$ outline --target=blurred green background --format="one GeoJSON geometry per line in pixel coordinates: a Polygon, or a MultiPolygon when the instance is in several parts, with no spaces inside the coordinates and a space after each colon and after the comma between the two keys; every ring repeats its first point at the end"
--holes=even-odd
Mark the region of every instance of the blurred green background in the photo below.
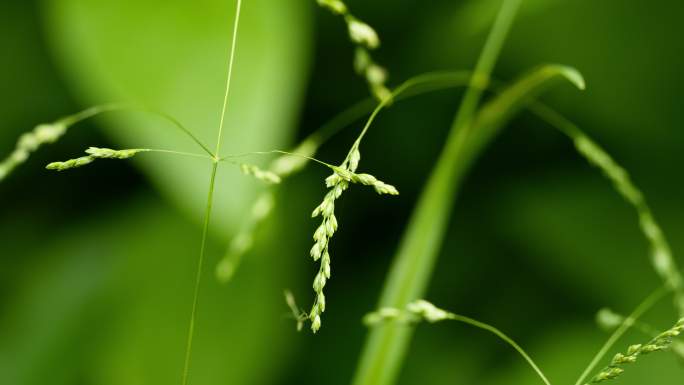
{"type": "MultiPolygon", "coordinates": [[[[0,383],[9,385],[54,384],[170,384],[180,379],[209,165],[201,161],[150,156],[130,162],[105,162],[59,175],[44,171],[46,162],[71,158],[88,146],[194,148],[171,128],[153,117],[136,114],[113,114],[75,127],[60,143],[42,149],[0,186],[0,383]]],[[[324,169],[311,167],[279,189],[276,213],[257,233],[256,247],[247,257],[233,282],[221,286],[213,277],[213,269],[262,186],[227,166],[220,171],[210,245],[201,294],[191,378],[192,384],[348,384],[366,332],[359,319],[373,308],[407,218],[444,141],[461,93],[452,89],[401,102],[382,114],[364,142],[362,168],[399,187],[401,197],[383,200],[367,191],[352,189],[339,203],[340,230],[333,242],[333,279],[326,288],[329,304],[320,334],[297,333],[281,295],[285,287],[293,290],[302,305],[309,306],[314,267],[307,254],[316,224],[308,215],[324,195],[324,169]]],[[[635,215],[600,175],[577,156],[567,139],[526,112],[516,119],[475,167],[459,199],[427,298],[440,306],[497,325],[524,346],[556,384],[572,383],[607,336],[592,323],[595,312],[605,305],[627,313],[660,283],[647,260],[647,246],[639,232],[635,215]]],[[[18,136],[33,126],[105,101],[129,101],[148,104],[174,114],[211,144],[218,124],[234,1],[210,0],[3,0],[0,6],[0,154],[10,153],[18,136]]],[[[684,86],[682,46],[684,3],[677,1],[627,2],[620,0],[527,0],[523,6],[496,70],[497,78],[508,79],[539,63],[554,62],[575,66],[585,75],[589,88],[581,94],[565,86],[543,98],[589,133],[629,170],[650,201],[680,263],[684,265],[684,181],[684,113],[679,92],[684,86]]],[[[245,0],[238,47],[234,92],[229,103],[225,153],[289,147],[347,106],[367,96],[366,86],[351,71],[352,49],[340,20],[316,8],[314,0],[245,0]]],[[[384,43],[375,57],[391,71],[390,85],[425,71],[471,69],[501,0],[347,1],[353,12],[376,28],[384,43]]],[[[527,384],[539,382],[517,354],[489,335],[457,324],[419,326],[399,384],[527,384]]],[[[684,370],[673,355],[646,358],[617,381],[623,384],[680,384],[684,370]]],[[[323,148],[318,158],[339,163],[360,128],[357,122],[323,148]]],[[[668,328],[675,319],[666,300],[646,318],[658,328],[668,328]]],[[[647,339],[639,334],[629,334],[619,347],[647,339]]]]}

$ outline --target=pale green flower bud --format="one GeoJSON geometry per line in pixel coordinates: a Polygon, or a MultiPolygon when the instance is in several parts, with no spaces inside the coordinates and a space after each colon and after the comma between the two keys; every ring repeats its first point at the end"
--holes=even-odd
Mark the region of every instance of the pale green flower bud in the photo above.
{"type": "Polygon", "coordinates": [[[326,237],[327,228],[326,224],[327,220],[320,225],[314,233],[313,238],[317,242],[326,237]]]}
{"type": "Polygon", "coordinates": [[[326,303],[325,296],[322,291],[319,294],[318,292],[317,298],[318,306],[320,310],[320,312],[324,312],[325,310],[326,303]]]}
{"type": "Polygon", "coordinates": [[[310,252],[311,257],[316,261],[321,257],[321,252],[320,243],[318,242],[316,242],[311,249],[310,252]]]}

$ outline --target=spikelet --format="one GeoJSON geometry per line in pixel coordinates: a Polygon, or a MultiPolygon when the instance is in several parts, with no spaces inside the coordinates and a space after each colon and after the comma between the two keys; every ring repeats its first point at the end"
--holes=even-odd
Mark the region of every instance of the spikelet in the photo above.
{"type": "Polygon", "coordinates": [[[335,174],[332,175],[326,179],[326,185],[330,187],[334,186],[338,180],[344,180],[348,182],[360,184],[373,187],[378,194],[383,195],[398,195],[399,193],[397,189],[393,186],[385,183],[379,180],[372,175],[363,173],[359,174],[351,172],[340,167],[334,167],[335,174]]]}

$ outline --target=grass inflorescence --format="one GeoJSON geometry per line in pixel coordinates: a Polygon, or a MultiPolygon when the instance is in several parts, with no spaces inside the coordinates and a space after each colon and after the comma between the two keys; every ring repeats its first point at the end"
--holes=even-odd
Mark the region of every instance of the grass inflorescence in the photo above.
{"type": "Polygon", "coordinates": [[[317,0],[318,4],[343,18],[347,26],[348,35],[351,41],[355,44],[354,69],[356,73],[365,79],[371,92],[375,98],[381,101],[391,98],[391,93],[385,84],[388,76],[386,69],[375,62],[371,54],[371,51],[379,48],[381,41],[375,29],[352,14],[346,4],[340,0],[317,0]]]}
{"type": "Polygon", "coordinates": [[[350,185],[354,183],[373,187],[379,195],[399,195],[396,188],[379,180],[370,174],[358,174],[353,172],[356,168],[360,159],[360,154],[357,148],[346,162],[340,167],[332,166],[334,173],[325,179],[325,183],[329,190],[322,202],[313,210],[312,217],[322,216],[322,222],[314,233],[313,238],[315,242],[309,253],[315,262],[320,260],[319,270],[314,279],[313,288],[316,295],[314,303],[309,313],[309,318],[311,322],[311,328],[314,333],[321,328],[321,316],[326,307],[326,301],[323,289],[331,275],[331,259],[329,249],[331,239],[339,226],[335,213],[335,202],[350,185]]]}

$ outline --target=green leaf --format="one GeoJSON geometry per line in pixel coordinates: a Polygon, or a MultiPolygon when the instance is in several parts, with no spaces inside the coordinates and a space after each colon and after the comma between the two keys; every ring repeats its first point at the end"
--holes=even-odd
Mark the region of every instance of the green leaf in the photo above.
{"type": "MultiPolygon", "coordinates": [[[[520,0],[505,0],[495,21],[478,61],[471,84],[463,98],[446,144],[413,212],[397,253],[394,259],[381,296],[379,308],[386,307],[403,308],[411,301],[420,298],[425,290],[444,236],[455,197],[469,162],[462,157],[468,154],[467,145],[472,121],[482,95],[482,89],[477,87],[488,80],[520,4],[520,0]]],[[[373,330],[367,338],[353,382],[356,385],[388,385],[395,382],[412,335],[412,328],[394,323],[388,323],[373,330]]]]}
{"type": "Polygon", "coordinates": [[[580,72],[571,67],[554,64],[550,64],[537,67],[506,88],[495,98],[482,107],[473,124],[474,135],[469,138],[469,152],[479,153],[484,145],[500,130],[501,126],[505,124],[516,114],[536,98],[534,97],[560,81],[567,81],[581,90],[585,90],[585,82],[580,72]]]}
{"type": "MultiPolygon", "coordinates": [[[[414,212],[392,266],[379,307],[402,307],[407,303],[423,296],[441,245],[453,202],[466,172],[485,147],[508,121],[540,93],[559,80],[566,80],[580,88],[584,88],[584,81],[577,71],[569,67],[557,65],[544,65],[532,71],[508,87],[481,108],[470,125],[452,134],[414,212]],[[453,144],[459,141],[464,144],[459,146],[453,144]]],[[[356,379],[356,384],[368,384],[372,383],[391,384],[411,336],[411,328],[404,325],[389,324],[377,328],[372,331],[368,340],[356,379]]],[[[457,118],[455,128],[462,119],[457,118]]]]}
{"type": "MultiPolygon", "coordinates": [[[[215,145],[227,69],[227,59],[235,8],[233,1],[203,0],[188,2],[171,2],[159,0],[131,0],[109,1],[87,0],[53,0],[46,3],[49,36],[59,64],[83,106],[112,101],[132,102],[164,111],[178,118],[212,149],[215,145]]],[[[306,0],[288,1],[253,0],[244,4],[238,37],[233,83],[227,110],[223,154],[281,148],[290,136],[302,93],[309,51],[310,15],[306,0]]],[[[193,160],[171,157],[150,157],[136,160],[162,192],[199,220],[206,197],[206,184],[210,166],[203,160],[193,160]]],[[[148,147],[190,151],[201,150],[165,122],[157,118],[135,113],[117,113],[106,116],[107,133],[123,148],[148,147]]],[[[220,173],[217,182],[216,220],[221,230],[234,225],[248,208],[247,201],[258,185],[229,170],[220,173]]],[[[86,143],[96,146],[102,143],[86,143]]]]}

